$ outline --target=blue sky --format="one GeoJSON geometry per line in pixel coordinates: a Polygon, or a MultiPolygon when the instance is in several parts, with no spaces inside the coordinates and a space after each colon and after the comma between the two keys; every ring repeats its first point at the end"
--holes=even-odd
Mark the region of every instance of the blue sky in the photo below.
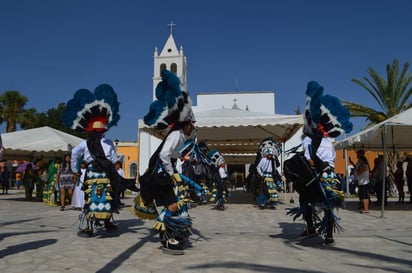
{"type": "MultiPolygon", "coordinates": [[[[387,63],[391,64],[394,58],[399,58],[401,65],[412,60],[410,12],[412,8],[412,2],[407,0],[377,1],[367,0],[361,1],[299,0],[283,1],[267,0],[245,1],[231,0],[183,1],[83,0],[60,1],[54,0],[0,0],[0,93],[9,90],[17,90],[29,99],[27,107],[33,107],[42,112],[69,100],[77,89],[86,88],[92,90],[101,83],[107,83],[113,86],[119,96],[121,120],[108,133],[108,137],[125,141],[137,141],[137,120],[147,114],[152,96],[153,57],[154,47],[162,48],[169,34],[168,25],[172,19],[176,25],[172,31],[177,47],[183,46],[188,65],[188,89],[194,100],[196,93],[238,91],[274,91],[276,98],[276,112],[282,114],[293,114],[298,105],[302,110],[305,102],[305,89],[308,81],[315,80],[325,87],[325,93],[373,107],[378,107],[362,88],[352,82],[352,78],[361,78],[367,75],[367,70],[370,66],[384,76],[387,63]]],[[[363,119],[354,119],[356,134],[364,124],[363,119]]]]}

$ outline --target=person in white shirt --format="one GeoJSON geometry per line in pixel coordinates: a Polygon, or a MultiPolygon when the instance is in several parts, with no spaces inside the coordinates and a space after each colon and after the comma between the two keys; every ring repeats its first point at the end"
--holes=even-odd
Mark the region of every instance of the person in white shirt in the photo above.
{"type": "Polygon", "coordinates": [[[226,169],[226,164],[224,159],[220,152],[213,148],[209,153],[209,157],[212,163],[211,166],[210,173],[212,173],[213,185],[212,194],[209,202],[216,202],[215,209],[220,210],[225,210],[226,197],[229,196],[229,191],[227,187],[228,179],[228,175],[226,169]]]}
{"type": "Polygon", "coordinates": [[[270,207],[269,208],[275,209],[279,198],[276,184],[280,177],[277,172],[276,167],[278,167],[279,162],[276,157],[274,148],[265,148],[264,155],[259,162],[257,166],[257,171],[261,179],[259,186],[259,192],[257,198],[258,205],[260,209],[264,209],[266,204],[270,207]]]}
{"type": "MultiPolygon", "coordinates": [[[[82,142],[72,150],[72,166],[75,177],[80,177],[81,173],[76,169],[76,163],[81,157],[87,163],[87,170],[84,181],[84,191],[86,194],[84,210],[86,217],[91,223],[95,221],[103,220],[107,231],[112,231],[118,228],[110,221],[112,217],[113,209],[117,207],[115,201],[114,191],[108,174],[108,170],[104,169],[95,159],[103,157],[114,165],[118,158],[114,143],[110,140],[105,138],[103,133],[95,131],[91,133],[89,139],[82,142]]],[[[92,223],[84,232],[89,235],[93,234],[92,223]]]]}
{"type": "MultiPolygon", "coordinates": [[[[115,164],[115,168],[117,172],[120,176],[124,178],[125,177],[125,173],[122,167],[122,165],[121,161],[117,160],[115,164]]],[[[120,194],[120,198],[123,199],[125,198],[125,187],[121,187],[120,194]]],[[[119,199],[119,204],[122,206],[124,206],[124,202],[123,204],[119,199]]]]}
{"type": "Polygon", "coordinates": [[[172,71],[162,70],[161,75],[162,80],[156,87],[156,100],[151,103],[149,112],[143,119],[145,124],[160,130],[169,128],[168,134],[150,159],[147,171],[139,178],[140,188],[140,196],[135,198],[131,211],[137,216],[144,219],[156,219],[154,229],[160,236],[163,251],[168,254],[180,255],[184,254],[183,247],[189,236],[192,221],[188,214],[187,186],[176,169],[176,162],[180,157],[180,149],[195,128],[195,120],[191,106],[191,101],[187,91],[181,90],[180,79],[172,71]],[[161,212],[157,214],[156,206],[163,206],[161,212]]]}
{"type": "Polygon", "coordinates": [[[73,97],[66,104],[66,108],[62,115],[62,120],[65,125],[74,130],[87,133],[88,138],[72,149],[71,158],[71,167],[76,179],[81,175],[80,170],[77,169],[77,163],[82,159],[87,165],[87,170],[84,181],[84,191],[86,195],[84,209],[84,213],[88,226],[81,232],[90,236],[93,235],[93,223],[100,223],[100,220],[104,221],[104,226],[108,233],[117,229],[116,225],[111,221],[113,212],[118,212],[120,195],[120,189],[121,183],[131,188],[136,188],[134,180],[127,180],[121,177],[116,171],[113,164],[119,159],[113,141],[107,139],[104,135],[112,126],[116,125],[120,118],[119,111],[119,103],[116,94],[111,86],[107,84],[101,84],[92,92],[87,89],[80,89],[76,91],[73,97]]]}
{"type": "Polygon", "coordinates": [[[334,171],[336,153],[333,145],[331,139],[337,137],[342,134],[350,132],[354,125],[349,121],[350,117],[350,113],[348,109],[343,106],[338,98],[328,95],[323,95],[323,87],[314,81],[310,81],[307,86],[306,95],[306,107],[303,115],[305,124],[302,139],[302,144],[305,157],[316,178],[304,184],[299,197],[300,208],[291,209],[288,214],[293,215],[296,217],[303,214],[307,227],[300,236],[302,239],[320,234],[324,236],[324,246],[332,246],[336,243],[333,237],[334,230],[341,229],[337,222],[338,218],[335,214],[334,209],[343,206],[344,195],[341,189],[341,182],[334,171]],[[323,209],[324,213],[321,222],[320,217],[317,213],[317,208],[323,209]]]}

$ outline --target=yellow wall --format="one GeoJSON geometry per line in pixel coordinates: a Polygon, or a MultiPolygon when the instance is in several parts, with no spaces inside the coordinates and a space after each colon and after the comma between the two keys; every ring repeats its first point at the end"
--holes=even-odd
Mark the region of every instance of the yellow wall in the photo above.
{"type": "MultiPolygon", "coordinates": [[[[345,167],[345,163],[344,150],[336,150],[335,171],[337,173],[342,173],[346,176],[345,167]]],[[[365,155],[367,159],[371,170],[373,169],[374,165],[374,160],[378,155],[380,153],[367,151],[366,150],[365,155]]],[[[347,151],[348,161],[348,165],[350,165],[349,160],[349,156],[355,164],[357,161],[356,152],[355,150],[349,150],[347,151]]]]}
{"type": "Polygon", "coordinates": [[[133,176],[135,175],[130,173],[130,165],[134,163],[138,168],[138,147],[137,142],[125,142],[119,141],[117,145],[117,153],[124,156],[123,166],[122,167],[125,173],[125,177],[128,178],[135,177],[133,176]]]}

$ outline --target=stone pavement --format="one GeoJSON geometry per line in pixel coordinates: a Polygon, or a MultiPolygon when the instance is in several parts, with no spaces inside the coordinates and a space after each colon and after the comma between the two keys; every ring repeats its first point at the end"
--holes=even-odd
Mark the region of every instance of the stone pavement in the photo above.
{"type": "Polygon", "coordinates": [[[234,191],[225,211],[214,211],[211,205],[199,206],[191,209],[190,214],[194,219],[193,234],[190,238],[190,247],[185,250],[185,255],[173,256],[162,253],[158,237],[152,234],[153,221],[143,221],[131,215],[128,208],[132,203],[133,195],[128,195],[124,201],[127,205],[114,217],[119,229],[114,233],[109,233],[99,230],[95,236],[90,238],[81,238],[77,234],[79,212],[73,210],[59,211],[59,207],[48,207],[42,203],[25,201],[23,192],[10,191],[9,195],[0,195],[0,272],[7,273],[34,272],[38,273],[67,272],[215,272],[404,272],[412,272],[412,204],[396,204],[392,199],[382,218],[380,208],[374,207],[368,215],[358,213],[356,198],[348,199],[347,208],[337,211],[345,231],[334,236],[338,243],[333,247],[322,246],[320,237],[301,241],[296,239],[305,226],[302,220],[293,221],[292,217],[286,215],[286,209],[296,205],[289,202],[291,196],[298,200],[295,194],[282,194],[282,201],[277,210],[259,210],[250,201],[250,196],[241,191],[234,191]]]}

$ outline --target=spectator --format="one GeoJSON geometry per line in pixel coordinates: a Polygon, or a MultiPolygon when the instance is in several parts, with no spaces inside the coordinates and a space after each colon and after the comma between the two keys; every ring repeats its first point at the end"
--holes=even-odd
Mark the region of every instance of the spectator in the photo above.
{"type": "Polygon", "coordinates": [[[25,191],[25,194],[26,200],[32,200],[32,198],[34,186],[37,181],[38,177],[38,176],[34,169],[33,171],[32,164],[27,164],[26,168],[23,174],[23,179],[22,179],[25,191]]]}
{"type": "Polygon", "coordinates": [[[412,160],[410,156],[407,156],[406,159],[407,163],[408,162],[406,170],[406,174],[408,190],[410,194],[410,199],[409,203],[412,203],[412,160]]]}
{"type": "MultiPolygon", "coordinates": [[[[115,168],[119,175],[124,178],[125,176],[124,170],[122,168],[122,163],[120,161],[116,161],[115,166],[115,168]]],[[[124,199],[125,197],[125,189],[122,185],[120,192],[120,194],[119,205],[124,206],[124,203],[121,202],[120,199],[124,199]]]]}
{"type": "Polygon", "coordinates": [[[370,175],[369,165],[367,159],[364,155],[362,152],[358,154],[363,154],[358,156],[358,160],[355,166],[355,175],[358,186],[358,194],[361,205],[361,209],[360,212],[363,213],[369,213],[369,189],[370,185],[369,173],[370,175]]]}
{"type": "Polygon", "coordinates": [[[2,184],[3,194],[8,194],[9,185],[10,181],[10,171],[9,171],[7,166],[4,166],[2,171],[1,174],[2,175],[1,180],[2,184]]]}
{"type": "Polygon", "coordinates": [[[15,181],[16,189],[20,189],[20,187],[22,184],[21,177],[22,179],[22,174],[20,172],[16,172],[15,177],[15,181]]]}
{"type": "Polygon", "coordinates": [[[374,163],[374,167],[371,174],[372,178],[375,183],[374,188],[376,195],[377,199],[376,204],[379,205],[382,203],[382,189],[384,192],[384,198],[383,196],[384,206],[387,206],[388,202],[388,197],[387,193],[388,185],[389,182],[387,178],[385,182],[385,187],[384,191],[383,188],[383,181],[386,176],[385,168],[384,159],[383,155],[379,155],[375,160],[374,163]]]}
{"type": "Polygon", "coordinates": [[[82,191],[85,175],[86,175],[87,165],[85,161],[80,162],[80,177],[78,177],[73,193],[71,204],[72,208],[75,210],[82,210],[84,206],[85,202],[85,194],[83,190],[82,191]]]}
{"type": "Polygon", "coordinates": [[[398,191],[398,203],[403,203],[404,201],[405,194],[404,189],[404,182],[403,163],[400,161],[398,161],[396,165],[396,169],[393,175],[394,175],[394,181],[398,191]]]}
{"type": "Polygon", "coordinates": [[[61,206],[60,210],[63,211],[65,210],[66,198],[66,189],[68,193],[68,203],[72,204],[71,203],[71,201],[75,184],[74,179],[73,172],[71,168],[71,155],[67,153],[64,157],[63,161],[61,164],[57,174],[57,180],[60,190],[60,202],[61,206]]]}
{"type": "Polygon", "coordinates": [[[349,192],[350,194],[354,194],[356,191],[355,192],[356,185],[355,170],[356,169],[352,168],[350,169],[350,173],[348,177],[349,188],[349,192]]]}

